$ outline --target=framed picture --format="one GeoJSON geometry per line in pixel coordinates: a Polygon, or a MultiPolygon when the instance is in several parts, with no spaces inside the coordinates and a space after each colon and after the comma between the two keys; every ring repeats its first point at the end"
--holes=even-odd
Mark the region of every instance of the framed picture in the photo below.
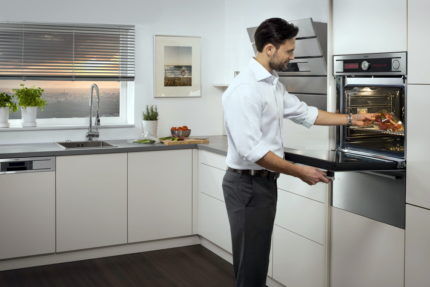
{"type": "Polygon", "coordinates": [[[200,52],[200,37],[174,36],[168,36],[156,35],[154,38],[154,59],[155,97],[159,98],[180,97],[201,97],[200,52]]]}

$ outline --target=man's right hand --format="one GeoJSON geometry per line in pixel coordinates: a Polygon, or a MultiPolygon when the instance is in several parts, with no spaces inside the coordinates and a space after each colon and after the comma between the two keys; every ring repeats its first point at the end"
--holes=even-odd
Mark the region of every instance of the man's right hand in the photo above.
{"type": "Polygon", "coordinates": [[[329,183],[331,181],[330,180],[327,176],[326,172],[316,168],[308,166],[297,166],[298,168],[298,172],[297,177],[299,178],[306,183],[310,185],[314,185],[319,182],[329,183]]]}

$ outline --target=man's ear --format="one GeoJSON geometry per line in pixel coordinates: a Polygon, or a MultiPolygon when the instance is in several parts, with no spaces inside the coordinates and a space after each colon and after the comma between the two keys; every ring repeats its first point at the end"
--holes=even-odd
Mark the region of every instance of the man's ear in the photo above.
{"type": "Polygon", "coordinates": [[[276,48],[273,44],[269,43],[270,44],[266,44],[263,50],[268,57],[270,57],[275,53],[276,49],[276,48]]]}

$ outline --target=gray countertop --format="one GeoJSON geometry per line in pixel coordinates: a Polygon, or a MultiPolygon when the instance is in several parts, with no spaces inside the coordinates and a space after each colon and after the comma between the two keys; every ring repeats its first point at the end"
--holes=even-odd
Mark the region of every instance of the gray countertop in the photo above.
{"type": "Polygon", "coordinates": [[[133,140],[104,140],[116,147],[92,148],[66,149],[53,142],[47,143],[10,144],[4,145],[0,145],[0,158],[14,158],[60,156],[75,155],[96,154],[117,153],[151,151],[172,150],[181,149],[201,149],[210,151],[222,155],[226,155],[227,151],[227,140],[226,136],[208,136],[209,144],[173,145],[169,146],[162,144],[141,144],[133,143],[133,140]]]}

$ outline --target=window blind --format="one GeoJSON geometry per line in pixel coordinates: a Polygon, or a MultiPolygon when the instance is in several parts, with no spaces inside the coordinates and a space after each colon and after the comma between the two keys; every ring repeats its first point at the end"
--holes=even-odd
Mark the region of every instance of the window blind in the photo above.
{"type": "Polygon", "coordinates": [[[19,79],[104,80],[134,80],[135,61],[135,30],[133,25],[98,25],[64,24],[18,23],[0,23],[0,78],[19,79]]]}

